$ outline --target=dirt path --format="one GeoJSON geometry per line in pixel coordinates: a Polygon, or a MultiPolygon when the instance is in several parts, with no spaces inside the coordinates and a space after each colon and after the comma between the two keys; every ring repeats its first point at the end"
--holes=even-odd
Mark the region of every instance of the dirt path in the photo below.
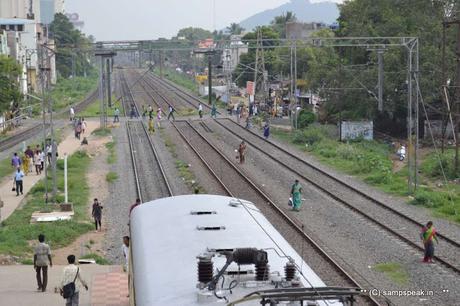
{"type": "MultiPolygon", "coordinates": [[[[109,167],[106,162],[108,154],[105,144],[112,140],[111,136],[109,137],[100,137],[90,136],[88,139],[88,143],[87,152],[92,159],[89,170],[86,174],[86,181],[89,182],[90,194],[88,201],[88,217],[91,217],[91,211],[93,199],[96,198],[104,205],[108,196],[108,184],[106,180],[106,175],[109,171],[109,167]]],[[[96,254],[100,256],[105,257],[103,249],[103,241],[105,240],[106,232],[104,221],[103,218],[103,230],[100,232],[89,232],[79,237],[78,239],[68,246],[60,249],[54,250],[54,261],[58,264],[66,264],[66,258],[69,254],[73,254],[77,256],[77,258],[88,254],[96,254]]]]}

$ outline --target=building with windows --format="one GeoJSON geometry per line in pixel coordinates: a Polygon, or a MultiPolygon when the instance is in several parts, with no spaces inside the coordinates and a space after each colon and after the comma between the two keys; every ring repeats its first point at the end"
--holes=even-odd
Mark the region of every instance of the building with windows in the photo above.
{"type": "Polygon", "coordinates": [[[40,20],[40,0],[0,0],[0,18],[14,18],[27,19],[31,19],[40,20]]]}

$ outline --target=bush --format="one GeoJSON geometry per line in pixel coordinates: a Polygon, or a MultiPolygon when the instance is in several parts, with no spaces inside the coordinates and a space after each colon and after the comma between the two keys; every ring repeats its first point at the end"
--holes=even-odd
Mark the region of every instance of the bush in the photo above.
{"type": "Polygon", "coordinates": [[[323,133],[318,129],[308,129],[304,130],[296,131],[293,137],[293,142],[297,144],[303,144],[314,145],[314,144],[322,141],[324,137],[323,133]]]}
{"type": "Polygon", "coordinates": [[[312,112],[307,110],[303,110],[299,113],[297,121],[298,127],[299,128],[305,128],[309,126],[310,124],[314,123],[316,119],[316,115],[312,112]]]}

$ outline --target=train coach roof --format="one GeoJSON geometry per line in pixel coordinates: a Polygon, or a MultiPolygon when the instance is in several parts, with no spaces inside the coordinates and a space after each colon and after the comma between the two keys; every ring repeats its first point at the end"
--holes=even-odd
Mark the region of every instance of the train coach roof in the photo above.
{"type": "Polygon", "coordinates": [[[302,271],[305,278],[300,278],[305,287],[321,287],[325,284],[302,260],[300,256],[259,211],[252,203],[242,200],[243,205],[234,206],[229,203],[238,201],[232,198],[212,195],[190,195],[165,198],[142,204],[134,209],[130,217],[134,280],[137,305],[197,305],[197,256],[209,249],[255,248],[260,249],[267,249],[272,248],[276,250],[268,250],[270,271],[282,271],[288,259],[280,257],[276,253],[288,255],[294,259],[297,264],[303,266],[302,271]]]}

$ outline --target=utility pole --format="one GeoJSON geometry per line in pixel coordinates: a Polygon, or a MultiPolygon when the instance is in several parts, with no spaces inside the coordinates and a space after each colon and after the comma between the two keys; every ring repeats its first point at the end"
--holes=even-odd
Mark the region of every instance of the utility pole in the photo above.
{"type": "MultiPolygon", "coordinates": [[[[112,61],[112,59],[111,58],[107,58],[106,60],[106,64],[107,82],[107,93],[108,103],[108,107],[112,107],[112,98],[111,79],[112,61]]],[[[107,108],[104,114],[105,116],[105,120],[107,120],[107,108]]]]}
{"type": "Polygon", "coordinates": [[[460,121],[460,117],[459,119],[460,113],[460,20],[456,20],[455,22],[458,26],[457,44],[456,51],[457,63],[456,84],[456,88],[455,121],[455,128],[454,126],[456,138],[455,161],[455,173],[459,173],[459,139],[460,121]]]}
{"type": "Polygon", "coordinates": [[[107,105],[105,99],[105,95],[110,96],[112,92],[106,92],[105,84],[107,84],[107,90],[111,90],[110,87],[110,72],[112,59],[117,53],[109,50],[100,49],[95,52],[95,56],[100,58],[100,83],[99,87],[100,109],[101,113],[100,114],[100,128],[107,128],[107,105]],[[107,66],[107,75],[104,67],[105,63],[107,66]]]}
{"type": "Polygon", "coordinates": [[[160,65],[160,78],[163,79],[163,54],[161,49],[159,52],[160,61],[159,59],[160,65]]]}
{"type": "Polygon", "coordinates": [[[258,96],[263,98],[261,100],[265,103],[267,91],[267,82],[268,76],[265,70],[264,50],[263,47],[263,38],[262,31],[258,30],[257,36],[257,40],[256,59],[254,73],[254,102],[255,104],[258,90],[258,85],[262,92],[262,94],[258,96]],[[259,75],[263,76],[262,77],[262,81],[259,83],[259,75]]]}
{"type": "Polygon", "coordinates": [[[384,60],[383,56],[384,52],[383,50],[377,50],[378,62],[378,110],[379,112],[383,112],[383,96],[384,76],[384,60]]]}
{"type": "MultiPolygon", "coordinates": [[[[294,96],[296,107],[297,109],[297,101],[298,103],[297,94],[297,41],[294,41],[294,86],[294,96]]],[[[296,114],[296,121],[297,119],[297,112],[296,114]]]]}
{"type": "Polygon", "coordinates": [[[208,104],[211,105],[212,103],[212,53],[209,53],[208,56],[208,104]]]}
{"type": "Polygon", "coordinates": [[[38,45],[39,69],[39,76],[42,95],[42,103],[43,125],[43,148],[45,158],[44,159],[44,173],[45,179],[44,177],[45,199],[45,205],[48,201],[48,190],[47,161],[47,152],[45,152],[46,148],[46,138],[47,134],[46,123],[47,101],[46,90],[45,86],[46,81],[45,72],[45,49],[43,45],[38,45]]]}

